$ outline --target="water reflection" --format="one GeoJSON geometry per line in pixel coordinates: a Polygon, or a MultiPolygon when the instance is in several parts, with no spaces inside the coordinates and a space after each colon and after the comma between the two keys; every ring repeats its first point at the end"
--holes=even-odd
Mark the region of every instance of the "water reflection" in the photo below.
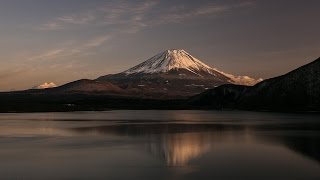
{"type": "Polygon", "coordinates": [[[153,111],[149,112],[141,111],[116,111],[112,112],[100,112],[80,113],[24,114],[0,115],[0,169],[1,179],[295,179],[320,179],[320,124],[318,116],[283,114],[240,112],[182,111],[153,111]]]}
{"type": "Polygon", "coordinates": [[[251,125],[229,124],[154,124],[156,123],[148,124],[131,124],[126,123],[113,126],[102,126],[73,128],[71,131],[82,134],[99,134],[135,137],[142,137],[145,141],[144,147],[148,152],[162,160],[169,166],[179,166],[188,165],[191,161],[196,159],[224,143],[258,144],[270,144],[283,146],[293,151],[317,161],[320,162],[320,134],[315,131],[306,131],[305,127],[301,126],[296,127],[289,130],[285,125],[251,125]]]}
{"type": "Polygon", "coordinates": [[[180,166],[187,165],[189,161],[198,157],[209,151],[210,145],[211,145],[210,141],[210,137],[205,133],[181,133],[179,134],[166,134],[161,136],[160,143],[149,142],[148,147],[149,152],[158,157],[163,158],[167,165],[172,166],[180,166]]]}

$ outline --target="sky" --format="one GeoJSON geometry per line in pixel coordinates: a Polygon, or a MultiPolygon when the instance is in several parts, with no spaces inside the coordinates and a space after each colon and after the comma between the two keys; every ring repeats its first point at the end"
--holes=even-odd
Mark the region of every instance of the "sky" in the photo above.
{"type": "Polygon", "coordinates": [[[194,1],[188,0],[56,0],[0,0],[0,91],[6,91],[28,89],[46,82],[53,82],[58,85],[83,78],[94,79],[100,76],[123,71],[167,49],[183,49],[210,66],[235,75],[248,75],[255,78],[269,78],[283,74],[312,61],[320,56],[320,25],[319,21],[320,13],[320,1],[316,0],[201,0],[194,1]]]}

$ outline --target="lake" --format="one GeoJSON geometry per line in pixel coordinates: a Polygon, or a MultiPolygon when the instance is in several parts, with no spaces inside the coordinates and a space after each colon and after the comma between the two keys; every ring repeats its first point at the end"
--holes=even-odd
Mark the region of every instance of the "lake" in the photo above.
{"type": "Polygon", "coordinates": [[[43,113],[0,114],[0,173],[1,179],[139,179],[162,179],[166,180],[187,179],[195,179],[199,180],[212,179],[236,180],[241,179],[255,179],[264,180],[287,179],[315,180],[320,179],[320,114],[251,112],[233,111],[170,111],[150,110],[146,111],[121,110],[117,111],[91,112],[43,113]]]}

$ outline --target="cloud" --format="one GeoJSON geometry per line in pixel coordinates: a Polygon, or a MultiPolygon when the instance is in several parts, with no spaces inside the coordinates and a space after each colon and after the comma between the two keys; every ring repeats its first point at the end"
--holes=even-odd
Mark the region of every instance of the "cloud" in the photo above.
{"type": "Polygon", "coordinates": [[[246,1],[238,3],[228,4],[209,3],[192,6],[185,4],[173,5],[169,8],[165,8],[161,5],[161,1],[155,0],[151,1],[143,1],[139,3],[131,1],[125,1],[112,1],[103,6],[80,13],[75,13],[54,18],[50,21],[40,26],[40,30],[62,30],[68,28],[77,28],[97,27],[105,29],[108,31],[101,35],[97,35],[84,42],[80,42],[67,46],[49,50],[29,58],[30,60],[51,59],[61,57],[76,55],[92,54],[91,49],[99,47],[105,44],[109,40],[116,37],[119,37],[124,34],[134,34],[144,29],[170,23],[182,23],[190,19],[205,17],[213,17],[236,8],[252,7],[255,4],[251,1],[246,1]]]}
{"type": "Polygon", "coordinates": [[[40,26],[39,29],[42,30],[56,30],[63,29],[62,25],[56,22],[49,22],[47,23],[46,23],[40,26]]]}
{"type": "Polygon", "coordinates": [[[112,38],[112,35],[104,35],[106,36],[101,36],[93,39],[86,43],[84,46],[85,47],[91,48],[92,47],[98,47],[105,43],[106,41],[112,38]]]}
{"type": "Polygon", "coordinates": [[[71,43],[65,43],[66,45],[65,47],[61,47],[57,49],[54,49],[48,50],[42,53],[34,55],[27,59],[30,61],[45,60],[55,59],[56,58],[69,56],[76,55],[86,55],[91,54],[93,53],[88,53],[88,51],[94,48],[97,48],[101,46],[114,36],[110,35],[112,34],[107,34],[109,35],[100,36],[92,38],[85,42],[81,43],[75,43],[69,44],[71,43]]]}
{"type": "Polygon", "coordinates": [[[248,76],[235,76],[231,75],[233,76],[229,76],[236,84],[243,85],[252,86],[264,80],[261,78],[255,79],[248,76]]]}
{"type": "Polygon", "coordinates": [[[42,84],[37,86],[33,87],[33,89],[44,89],[57,87],[57,85],[55,83],[51,82],[50,83],[46,82],[42,84]]]}
{"type": "Polygon", "coordinates": [[[246,1],[244,2],[232,4],[220,4],[212,3],[206,4],[202,6],[194,7],[178,6],[174,6],[166,11],[162,16],[159,16],[159,18],[154,20],[154,24],[176,23],[182,23],[187,20],[192,19],[206,17],[215,17],[225,12],[230,11],[237,8],[251,7],[255,4],[251,1],[246,1]]]}
{"type": "Polygon", "coordinates": [[[90,12],[89,13],[79,14],[75,14],[63,16],[55,18],[48,22],[41,25],[40,25],[39,29],[42,30],[60,30],[64,29],[69,26],[79,25],[83,25],[88,24],[91,22],[95,20],[95,15],[90,12]]]}
{"type": "Polygon", "coordinates": [[[44,30],[58,30],[86,25],[104,27],[117,27],[123,29],[122,33],[133,33],[137,32],[143,28],[155,26],[160,24],[175,23],[180,23],[192,18],[197,18],[207,16],[213,16],[218,15],[236,8],[253,7],[255,2],[251,1],[246,1],[238,3],[228,4],[207,3],[195,6],[181,5],[173,5],[169,8],[162,8],[161,1],[144,1],[139,3],[130,1],[123,1],[109,2],[103,7],[98,7],[95,9],[87,10],[87,12],[83,13],[67,15],[55,18],[48,22],[41,25],[39,29],[44,30]]]}
{"type": "Polygon", "coordinates": [[[58,21],[68,24],[86,24],[94,20],[95,18],[92,14],[88,13],[87,15],[78,15],[80,16],[74,15],[58,17],[56,20],[57,21],[58,21]]]}
{"type": "Polygon", "coordinates": [[[54,50],[50,50],[46,52],[42,53],[38,55],[33,56],[27,59],[30,60],[46,59],[48,59],[53,58],[58,56],[64,52],[64,49],[52,49],[54,50]]]}

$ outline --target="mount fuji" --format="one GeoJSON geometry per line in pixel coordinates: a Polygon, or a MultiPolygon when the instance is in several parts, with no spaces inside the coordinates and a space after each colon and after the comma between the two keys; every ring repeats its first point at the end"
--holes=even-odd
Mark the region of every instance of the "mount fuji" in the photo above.
{"type": "Polygon", "coordinates": [[[176,99],[189,97],[203,92],[208,89],[211,89],[224,84],[253,85],[262,80],[256,80],[247,76],[235,76],[218,70],[207,65],[184,50],[176,49],[164,51],[141,63],[120,73],[103,76],[93,80],[87,79],[83,79],[68,83],[58,87],[35,88],[26,91],[29,93],[46,94],[63,94],[70,95],[74,94],[93,95],[103,95],[119,97],[132,97],[152,99],[176,99]]]}
{"type": "Polygon", "coordinates": [[[188,96],[203,92],[204,90],[216,87],[225,84],[253,85],[263,80],[261,79],[257,80],[247,76],[235,76],[218,70],[207,65],[184,50],[180,49],[171,49],[158,54],[136,66],[117,74],[103,76],[98,78],[97,81],[107,81],[112,83],[127,91],[129,94],[136,93],[145,95],[169,96],[188,96]]]}

